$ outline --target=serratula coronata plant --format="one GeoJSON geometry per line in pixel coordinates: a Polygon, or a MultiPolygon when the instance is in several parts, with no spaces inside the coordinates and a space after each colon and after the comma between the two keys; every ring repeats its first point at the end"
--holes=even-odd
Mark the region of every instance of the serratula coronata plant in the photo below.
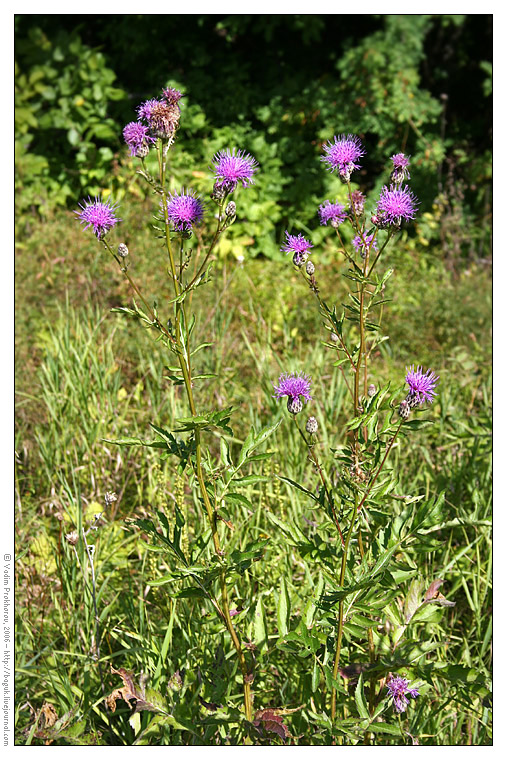
{"type": "MultiPolygon", "coordinates": [[[[234,461],[230,448],[232,407],[203,410],[199,403],[199,381],[213,376],[198,373],[199,353],[212,344],[194,344],[195,317],[191,309],[191,295],[209,281],[214,251],[221,237],[236,218],[235,193],[246,192],[254,182],[259,168],[255,159],[243,149],[225,147],[212,158],[208,201],[192,188],[172,187],[168,161],[182,116],[180,105],[182,94],[173,88],[165,88],[160,97],[142,102],[137,109],[138,119],[124,126],[123,135],[131,156],[140,162],[138,173],[155,192],[156,234],[163,239],[165,256],[159,259],[159,269],[168,279],[163,298],[163,313],[148,300],[132,272],[131,258],[156,254],[129,250],[124,241],[116,204],[98,198],[82,202],[76,216],[114,259],[131,286],[135,300],[131,306],[112,309],[131,317],[155,333],[157,347],[164,353],[169,382],[183,387],[189,415],[170,422],[169,427],[154,421],[152,425],[157,440],[143,442],[130,439],[113,441],[119,445],[142,445],[159,451],[164,458],[174,456],[179,476],[188,473],[190,489],[205,516],[207,530],[189,540],[184,511],[177,505],[172,516],[159,511],[150,518],[136,520],[140,529],[152,539],[154,550],[170,553],[171,573],[162,580],[154,578],[153,585],[173,584],[180,580],[180,596],[198,601],[197,609],[203,601],[220,623],[236,657],[237,665],[226,684],[226,697],[237,714],[236,723],[243,738],[252,729],[253,709],[254,657],[245,644],[245,637],[233,621],[235,614],[231,613],[229,587],[252,563],[260,558],[267,540],[256,540],[234,551],[229,550],[227,539],[235,525],[226,517],[226,509],[240,501],[248,505],[248,498],[235,492],[245,481],[249,485],[263,479],[250,472],[250,463],[265,456],[255,451],[276,428],[276,424],[259,431],[252,429],[234,461]],[[219,438],[220,457],[216,461],[206,446],[206,438],[219,438]],[[151,152],[157,157],[158,173],[155,177],[148,171],[146,159],[151,152]],[[236,669],[243,694],[243,719],[237,707],[236,669]],[[198,243],[193,244],[196,227],[201,227],[198,243]],[[247,477],[240,474],[245,466],[249,469],[247,477]]],[[[159,714],[173,716],[169,697],[159,693],[156,698],[159,714]]],[[[253,624],[255,604],[250,600],[251,611],[244,624],[253,624]]],[[[199,660],[195,664],[195,673],[203,665],[199,660]]],[[[153,646],[160,649],[162,642],[153,646]]],[[[112,695],[108,704],[115,702],[112,695]]]]}
{"type": "Polygon", "coordinates": [[[289,527],[274,513],[269,518],[288,536],[298,535],[297,547],[315,560],[321,577],[316,603],[321,615],[309,626],[301,622],[296,632],[282,635],[277,646],[302,657],[313,652],[313,720],[332,736],[334,743],[374,743],[377,733],[403,733],[402,723],[392,719],[411,710],[410,698],[423,697],[428,688],[417,681],[409,687],[407,676],[422,676],[416,668],[411,628],[431,603],[453,603],[424,597],[425,585],[434,579],[419,579],[415,571],[405,576],[399,571],[401,557],[407,561],[412,547],[431,545],[423,532],[438,523],[443,493],[434,500],[418,495],[397,494],[398,477],[389,457],[404,437],[432,422],[426,415],[437,396],[438,377],[431,368],[408,366],[405,375],[381,386],[371,360],[386,337],[382,332],[386,287],[393,269],[381,267],[401,228],[415,218],[419,202],[406,183],[410,178],[408,157],[402,152],[393,155],[390,181],[369,208],[367,198],[350,184],[366,153],[360,138],[351,134],[336,136],[323,146],[322,162],[327,170],[336,173],[346,187],[346,200],[325,199],[316,210],[321,223],[336,235],[338,254],[345,262],[344,276],[349,284],[348,301],[339,308],[323,301],[318,284],[318,251],[309,237],[287,231],[281,251],[292,255],[292,262],[315,297],[329,337],[324,342],[340,370],[350,402],[350,419],[343,431],[335,431],[336,446],[322,453],[316,416],[320,392],[309,367],[299,367],[297,374],[283,374],[273,383],[275,398],[287,398],[287,411],[307,449],[316,482],[311,489],[287,477],[281,478],[321,509],[321,519],[312,536],[306,538],[298,527],[289,527]],[[398,579],[414,578],[404,597],[398,579]],[[342,232],[348,224],[353,229],[345,236],[342,232]]]}

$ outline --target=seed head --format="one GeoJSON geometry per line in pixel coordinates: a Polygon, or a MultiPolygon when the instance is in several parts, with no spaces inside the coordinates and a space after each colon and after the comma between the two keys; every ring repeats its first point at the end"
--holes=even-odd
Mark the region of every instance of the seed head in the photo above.
{"type": "Polygon", "coordinates": [[[78,542],[79,539],[77,531],[73,531],[65,535],[65,538],[67,542],[68,543],[72,546],[76,546],[78,542]]]}

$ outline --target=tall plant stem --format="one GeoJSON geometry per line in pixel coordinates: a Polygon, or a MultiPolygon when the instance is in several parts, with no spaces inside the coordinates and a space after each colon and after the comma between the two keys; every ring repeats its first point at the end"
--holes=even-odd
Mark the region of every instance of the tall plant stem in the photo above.
{"type": "MultiPolygon", "coordinates": [[[[195,448],[195,471],[211,531],[215,554],[222,567],[220,574],[220,580],[223,620],[236,650],[243,679],[243,684],[245,716],[248,721],[252,721],[252,704],[251,685],[252,677],[248,670],[248,665],[239,639],[231,620],[225,571],[222,560],[223,554],[220,544],[215,510],[211,503],[205,481],[202,463],[202,453],[201,432],[197,427],[194,432],[195,448]]],[[[190,359],[186,344],[183,343],[180,321],[181,313],[186,324],[186,316],[180,303],[176,301],[175,306],[176,338],[178,360],[182,373],[189,405],[192,416],[196,416],[196,409],[191,378],[190,359]]],[[[159,154],[160,182],[162,189],[162,200],[165,228],[165,239],[175,297],[178,298],[181,294],[180,282],[177,275],[175,262],[171,244],[170,227],[167,205],[167,195],[165,187],[165,166],[166,154],[162,145],[159,154]]],[[[218,228],[211,246],[216,243],[219,233],[218,228]]],[[[209,259],[211,248],[205,258],[205,262],[209,259]]],[[[204,270],[202,265],[199,271],[204,270]]]]}
{"type": "Polygon", "coordinates": [[[334,501],[323,471],[314,451],[314,447],[308,440],[299,425],[294,414],[293,416],[294,422],[309,451],[309,455],[315,466],[320,476],[335,524],[338,530],[342,546],[343,548],[345,544],[343,536],[335,510],[334,501]]]}

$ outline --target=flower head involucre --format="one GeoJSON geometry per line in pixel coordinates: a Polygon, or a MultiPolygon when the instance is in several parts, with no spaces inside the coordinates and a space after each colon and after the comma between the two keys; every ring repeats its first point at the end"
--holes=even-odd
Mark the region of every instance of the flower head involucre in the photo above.
{"type": "Polygon", "coordinates": [[[380,197],[377,206],[376,214],[379,226],[384,227],[392,226],[399,227],[403,221],[408,221],[415,218],[418,201],[412,192],[407,186],[401,187],[396,187],[391,185],[390,187],[384,186],[381,191],[380,197]]]}
{"type": "Polygon", "coordinates": [[[213,162],[212,171],[214,171],[218,187],[230,193],[234,190],[240,181],[245,189],[254,182],[254,174],[258,169],[258,165],[255,159],[244,151],[233,148],[231,152],[229,149],[217,152],[213,158],[213,162]]]}
{"type": "Polygon", "coordinates": [[[81,211],[75,211],[85,230],[93,226],[93,231],[99,240],[103,238],[111,228],[115,226],[120,220],[115,214],[117,208],[117,204],[111,204],[110,201],[103,202],[96,198],[92,201],[89,197],[88,202],[84,201],[79,204],[81,211]]]}
{"type": "Polygon", "coordinates": [[[139,149],[156,141],[149,133],[148,127],[138,122],[131,122],[123,128],[123,137],[130,150],[130,156],[137,156],[139,153],[139,149]]]}
{"type": "Polygon", "coordinates": [[[344,222],[347,217],[347,213],[345,207],[339,203],[333,203],[327,199],[323,204],[319,206],[320,225],[327,225],[329,223],[335,228],[344,222]]]}
{"type": "Polygon", "coordinates": [[[175,229],[184,232],[189,232],[193,224],[198,224],[202,221],[204,210],[204,204],[191,190],[185,191],[183,188],[180,194],[170,195],[167,204],[168,215],[175,229]]]}
{"type": "Polygon", "coordinates": [[[419,696],[419,692],[417,688],[409,688],[409,681],[399,676],[394,676],[388,681],[386,685],[389,697],[392,699],[394,708],[396,712],[400,713],[405,711],[409,703],[407,696],[408,695],[413,698],[419,696]]]}
{"type": "Polygon", "coordinates": [[[356,161],[360,158],[365,155],[360,139],[356,135],[344,135],[334,136],[334,142],[330,141],[323,146],[325,155],[321,156],[321,160],[329,165],[326,168],[330,171],[338,171],[341,179],[349,182],[352,171],[362,168],[356,161]]]}
{"type": "Polygon", "coordinates": [[[410,368],[407,368],[407,374],[405,380],[409,388],[409,393],[406,399],[411,407],[419,406],[425,402],[432,403],[436,395],[435,388],[439,377],[429,368],[425,374],[419,365],[416,370],[412,365],[410,368]]]}
{"type": "Polygon", "coordinates": [[[279,399],[286,396],[293,400],[299,399],[301,396],[306,402],[312,399],[310,394],[311,386],[311,377],[301,372],[299,373],[283,373],[278,380],[278,385],[274,385],[275,397],[279,399]]]}

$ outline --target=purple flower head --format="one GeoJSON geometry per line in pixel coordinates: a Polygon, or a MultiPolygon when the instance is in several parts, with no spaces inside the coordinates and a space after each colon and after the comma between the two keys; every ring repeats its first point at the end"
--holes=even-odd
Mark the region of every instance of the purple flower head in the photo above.
{"type": "Polygon", "coordinates": [[[287,240],[280,250],[283,252],[297,254],[301,256],[308,255],[308,250],[314,247],[308,240],[307,241],[301,233],[296,236],[294,235],[290,235],[286,230],[285,235],[287,240]]]}
{"type": "Polygon", "coordinates": [[[391,179],[395,184],[399,184],[406,179],[410,179],[410,175],[408,170],[409,162],[410,164],[409,158],[402,153],[399,153],[392,156],[391,159],[393,163],[393,170],[391,175],[391,179]]]}
{"type": "Polygon", "coordinates": [[[399,676],[392,676],[386,685],[388,692],[388,696],[392,699],[394,708],[396,712],[400,713],[405,711],[409,703],[407,696],[408,695],[413,698],[419,697],[419,691],[415,688],[409,688],[409,684],[408,680],[399,676]]]}
{"type": "Polygon", "coordinates": [[[366,258],[367,252],[373,250],[378,251],[378,246],[376,241],[374,238],[374,232],[370,235],[364,234],[362,238],[358,235],[354,237],[352,243],[356,252],[359,253],[362,258],[366,258]]]}
{"type": "Polygon", "coordinates": [[[360,139],[356,135],[344,135],[334,136],[334,142],[330,141],[323,146],[325,155],[321,156],[321,160],[328,164],[326,168],[330,171],[338,171],[340,178],[345,182],[349,181],[352,171],[359,169],[360,165],[356,163],[358,159],[365,155],[360,139]]]}
{"type": "Polygon", "coordinates": [[[176,105],[183,96],[181,92],[174,88],[165,88],[162,90],[163,98],[168,105],[176,105]]]}
{"type": "Polygon", "coordinates": [[[253,174],[258,170],[258,164],[254,158],[242,150],[237,150],[233,147],[232,152],[228,149],[217,152],[213,158],[213,165],[210,170],[214,171],[216,180],[215,185],[226,193],[231,193],[240,181],[245,189],[254,182],[253,174]]]}
{"type": "Polygon", "coordinates": [[[327,225],[329,223],[335,228],[344,222],[347,217],[347,213],[344,206],[342,204],[336,203],[326,200],[323,204],[319,206],[320,225],[327,225]]]}
{"type": "Polygon", "coordinates": [[[352,208],[358,218],[363,214],[365,198],[363,194],[360,190],[354,190],[350,195],[351,208],[352,208]]]}
{"type": "MultiPolygon", "coordinates": [[[[287,396],[288,400],[289,411],[294,411],[299,402],[301,397],[307,402],[312,399],[310,394],[311,386],[311,378],[307,375],[301,372],[296,374],[294,373],[289,374],[283,373],[278,380],[278,386],[273,385],[275,393],[274,397],[278,399],[287,396]],[[291,401],[293,406],[290,408],[291,401]]],[[[302,404],[299,410],[301,410],[302,404]]]]}
{"type": "Polygon", "coordinates": [[[180,117],[180,109],[177,102],[171,103],[165,100],[151,99],[142,103],[137,110],[139,118],[147,122],[149,128],[151,133],[154,137],[167,138],[172,137],[178,126],[180,117]]]}
{"type": "Polygon", "coordinates": [[[432,403],[436,395],[435,390],[436,385],[439,378],[434,372],[429,369],[424,373],[421,366],[418,366],[416,371],[412,365],[409,369],[407,366],[407,372],[405,380],[409,388],[409,393],[406,400],[411,407],[419,406],[425,402],[432,403]]]}
{"type": "Polygon", "coordinates": [[[386,185],[382,188],[376,211],[379,226],[384,227],[394,226],[399,227],[403,221],[414,219],[416,213],[418,200],[407,186],[397,188],[391,185],[388,189],[386,185]]]}
{"type": "Polygon", "coordinates": [[[202,221],[204,210],[204,205],[200,199],[196,196],[192,190],[185,191],[183,188],[180,194],[175,195],[171,194],[167,203],[168,215],[175,229],[181,232],[190,232],[193,224],[198,224],[202,221]]]}
{"type": "Polygon", "coordinates": [[[155,140],[149,133],[147,127],[139,122],[131,122],[123,128],[123,137],[130,150],[130,156],[136,156],[146,148],[149,143],[153,143],[155,140]]]}
{"type": "Polygon", "coordinates": [[[111,228],[115,226],[121,219],[115,216],[117,205],[109,202],[110,201],[103,202],[96,198],[92,201],[89,197],[87,202],[79,203],[81,211],[75,211],[85,230],[92,226],[94,233],[99,240],[103,238],[111,228]]]}

